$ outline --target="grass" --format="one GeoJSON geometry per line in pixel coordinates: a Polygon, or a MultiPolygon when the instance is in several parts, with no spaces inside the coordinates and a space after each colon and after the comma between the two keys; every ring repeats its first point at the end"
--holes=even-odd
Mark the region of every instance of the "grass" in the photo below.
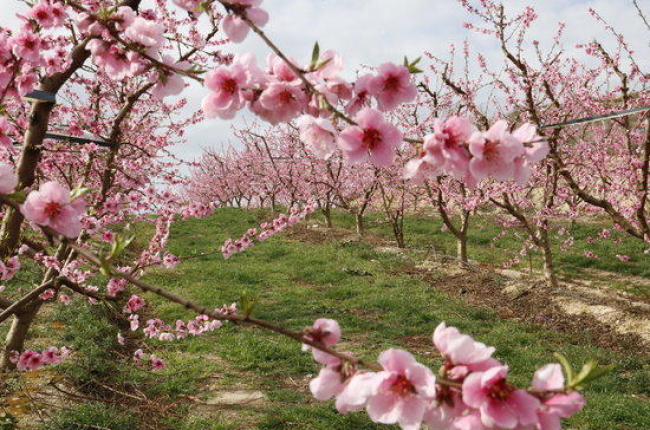
{"type": "MultiPolygon", "coordinates": [[[[327,243],[317,245],[292,241],[284,237],[276,237],[224,262],[218,255],[189,260],[173,271],[160,271],[147,277],[149,281],[191,298],[207,306],[215,306],[236,301],[243,295],[258,298],[256,316],[300,331],[318,317],[336,318],[343,326],[346,349],[370,360],[387,347],[405,347],[417,354],[422,362],[437,367],[429,336],[440,320],[456,326],[486,343],[497,347],[497,356],[510,365],[516,382],[527,385],[535,368],[552,361],[552,352],[561,351],[576,365],[590,358],[616,365],[616,372],[595,383],[585,391],[589,406],[568,423],[571,429],[609,430],[650,429],[650,415],[647,405],[650,383],[647,361],[639,357],[621,355],[586,344],[579,335],[570,336],[499,317],[489,309],[469,307],[420,281],[394,270],[402,264],[395,256],[379,253],[363,243],[327,243]]],[[[203,421],[195,428],[253,428],[263,430],[298,429],[325,429],[350,430],[387,428],[369,423],[364,414],[338,415],[330,402],[315,404],[307,393],[306,384],[317,368],[295,342],[246,327],[230,325],[214,333],[165,346],[165,354],[178,357],[160,375],[160,393],[172,397],[181,393],[195,394],[198,368],[204,365],[203,374],[222,371],[226,383],[248,383],[266,392],[271,403],[257,413],[250,427],[241,427],[219,419],[203,421]],[[201,357],[215,356],[227,361],[227,369],[201,357]]],[[[216,249],[228,237],[235,237],[258,222],[258,213],[224,209],[209,218],[182,222],[175,226],[170,243],[171,251],[179,256],[216,249]]],[[[415,242],[435,235],[423,220],[414,220],[406,227],[415,242]]],[[[158,309],[166,320],[192,317],[183,308],[159,302],[158,309]]],[[[486,232],[474,240],[490,241],[492,232],[486,232]]]]}
{"type": "MultiPolygon", "coordinates": [[[[188,260],[173,270],[160,269],[147,276],[147,280],[212,308],[250,296],[258,301],[254,316],[298,330],[310,325],[316,317],[336,318],[344,329],[344,349],[371,360],[387,347],[406,348],[435,369],[439,365],[429,336],[439,321],[444,321],[497,348],[497,357],[510,365],[515,382],[527,386],[535,369],[553,360],[552,352],[560,351],[577,366],[589,358],[616,365],[616,372],[591,385],[584,393],[588,400],[587,408],[569,421],[567,428],[585,430],[644,430],[650,428],[650,364],[646,358],[616,353],[591,346],[581,334],[568,335],[500,317],[490,309],[472,307],[399,270],[404,263],[399,256],[378,252],[366,243],[328,241],[320,244],[297,242],[281,234],[226,261],[217,254],[188,260]]],[[[307,384],[318,368],[295,342],[257,329],[229,324],[216,332],[172,343],[157,342],[154,352],[166,360],[166,370],[154,373],[132,366],[128,353],[120,354],[116,340],[117,328],[110,323],[111,312],[85,306],[80,298],[71,306],[46,316],[67,326],[56,343],[74,346],[76,359],[60,367],[62,372],[78,384],[107,379],[116,384],[130,384],[163,404],[177,403],[172,418],[166,418],[165,427],[180,430],[364,430],[393,428],[370,423],[365,413],[338,415],[331,402],[315,402],[308,393],[307,384]],[[210,395],[206,384],[217,375],[220,386],[247,386],[264,392],[269,400],[253,411],[246,408],[227,414],[197,415],[188,397],[210,395]]],[[[221,208],[215,215],[201,220],[187,220],[174,225],[169,247],[174,254],[183,256],[217,250],[226,238],[237,237],[251,227],[273,216],[267,211],[245,211],[221,208]]],[[[86,429],[90,423],[114,430],[133,428],[151,418],[127,407],[117,408],[87,401],[76,409],[58,414],[55,429],[86,429]]],[[[470,257],[495,265],[511,258],[518,250],[519,239],[510,234],[495,243],[492,238],[502,230],[481,217],[470,240],[470,257]]],[[[609,251],[634,256],[632,263],[623,264],[617,260],[590,260],[596,269],[648,277],[640,246],[629,240],[619,244],[598,241],[592,248],[603,256],[609,251]]],[[[437,218],[415,217],[406,220],[406,241],[416,246],[435,245],[450,254],[456,246],[448,233],[441,232],[437,218]]],[[[147,296],[165,322],[195,317],[192,313],[178,306],[147,296]]],[[[585,266],[579,255],[582,250],[578,245],[558,259],[565,273],[576,273],[585,266]]],[[[390,238],[390,230],[373,215],[368,225],[368,233],[390,238]]],[[[575,238],[597,235],[602,226],[575,226],[575,238]]],[[[337,213],[334,225],[352,227],[352,217],[337,213]]],[[[42,326],[36,330],[37,342],[49,345],[47,329],[42,326]]]]}
{"type": "MultiPolygon", "coordinates": [[[[571,225],[554,225],[555,232],[562,226],[569,232],[562,236],[556,234],[552,235],[553,247],[556,269],[559,275],[569,279],[602,280],[602,273],[596,273],[592,270],[614,273],[614,278],[624,275],[646,278],[648,281],[643,285],[633,284],[624,279],[608,279],[608,286],[626,291],[650,299],[650,256],[644,253],[647,245],[624,232],[613,230],[610,222],[602,220],[578,223],[571,225]],[[561,244],[571,235],[574,239],[574,245],[563,251],[561,244]],[[604,239],[598,235],[605,229],[609,230],[610,236],[604,239]],[[625,262],[618,260],[617,255],[631,257],[630,261],[625,262]],[[591,252],[596,255],[597,259],[586,257],[585,252],[591,252]]],[[[528,271],[530,262],[528,257],[523,257],[519,255],[525,235],[521,229],[505,229],[499,225],[499,218],[492,215],[479,215],[471,217],[468,241],[469,259],[498,267],[519,257],[522,262],[512,265],[515,270],[528,271]],[[504,230],[508,230],[507,234],[499,236],[504,230]]],[[[456,250],[456,243],[452,233],[444,231],[442,221],[438,215],[428,216],[421,214],[405,217],[404,228],[407,247],[435,247],[438,252],[455,256],[456,250]]],[[[366,231],[389,240],[393,239],[391,228],[384,220],[382,214],[372,213],[367,216],[366,231]]],[[[354,229],[354,217],[344,213],[334,213],[334,225],[349,229],[354,229]]],[[[531,254],[534,271],[541,274],[543,264],[541,254],[533,250],[531,254]]]]}

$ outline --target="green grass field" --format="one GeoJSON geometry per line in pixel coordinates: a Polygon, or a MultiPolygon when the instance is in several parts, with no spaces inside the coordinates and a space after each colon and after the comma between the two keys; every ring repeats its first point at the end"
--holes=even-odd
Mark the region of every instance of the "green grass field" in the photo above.
{"type": "MultiPolygon", "coordinates": [[[[535,368],[550,361],[554,351],[562,351],[577,365],[587,358],[597,358],[600,362],[617,364],[616,373],[594,384],[585,393],[589,401],[588,408],[570,422],[569,427],[579,429],[650,429],[650,412],[647,401],[650,382],[648,363],[637,357],[619,355],[584,344],[578,339],[497,317],[489,310],[469,307],[406,275],[393,274],[402,261],[392,256],[375,252],[370,246],[357,243],[341,244],[334,241],[320,245],[293,242],[283,237],[278,237],[225,261],[215,255],[189,261],[174,271],[162,271],[149,277],[150,281],[212,306],[235,301],[244,294],[260,299],[255,315],[298,330],[309,325],[317,316],[339,319],[344,331],[345,347],[366,358],[375,358],[378,352],[387,347],[407,347],[418,354],[421,360],[432,365],[436,362],[429,336],[440,320],[455,325],[486,343],[497,347],[497,356],[511,366],[518,383],[527,384],[535,368]]],[[[241,378],[268,394],[269,404],[251,417],[242,416],[243,428],[234,418],[230,424],[208,419],[195,428],[229,428],[290,429],[371,429],[384,427],[369,423],[363,414],[345,416],[337,415],[331,403],[314,403],[307,392],[306,379],[318,369],[295,343],[254,329],[231,326],[216,333],[177,344],[165,346],[164,350],[183,352],[163,375],[169,377],[159,389],[172,395],[182,391],[193,392],[191,379],[176,374],[183,371],[193,373],[198,380],[202,374],[220,371],[220,366],[200,357],[216,355],[227,362],[226,383],[237,383],[241,378]]],[[[236,236],[257,222],[256,214],[224,209],[216,217],[180,223],[172,235],[171,251],[181,256],[213,249],[220,245],[227,236],[236,236]]],[[[423,241],[431,234],[439,244],[435,229],[425,229],[425,220],[412,220],[406,231],[417,232],[417,241],[423,241]]],[[[190,315],[173,304],[158,306],[168,320],[190,315]]],[[[491,233],[486,232],[475,241],[487,240],[491,233]]]]}
{"type": "MultiPolygon", "coordinates": [[[[359,242],[304,243],[279,235],[226,261],[219,254],[188,260],[173,270],[156,270],[146,280],[211,307],[238,301],[242,295],[258,298],[255,316],[298,330],[310,325],[316,317],[336,318],[344,329],[344,348],[372,361],[383,348],[407,348],[435,369],[438,362],[429,336],[442,320],[497,348],[496,357],[509,364],[516,383],[526,385],[536,368],[553,360],[552,352],[561,351],[577,366],[590,358],[616,366],[615,372],[591,385],[585,392],[589,406],[569,422],[567,428],[597,430],[650,429],[650,365],[647,358],[593,347],[578,334],[572,336],[499,317],[491,309],[471,307],[398,270],[405,263],[399,256],[376,252],[372,246],[359,242]]],[[[308,392],[307,381],[319,369],[297,343],[253,328],[231,325],[209,334],[173,343],[157,342],[155,353],[167,360],[167,369],[154,373],[129,367],[127,355],[115,363],[116,329],[82,307],[68,308],[51,317],[65,322],[75,330],[64,339],[76,348],[81,361],[64,366],[61,370],[78,383],[97,378],[133,385],[161,403],[174,404],[163,425],[177,430],[285,430],[363,430],[391,428],[370,423],[365,414],[338,415],[331,402],[313,402],[308,392]],[[213,408],[199,415],[194,397],[208,399],[216,393],[208,386],[216,381],[221,390],[240,387],[262,391],[268,399],[255,407],[213,408]]],[[[224,208],[206,219],[180,222],[174,227],[170,243],[171,253],[182,256],[218,249],[226,238],[238,236],[270,215],[224,208]]],[[[59,415],[54,429],[87,429],[90,423],[111,429],[123,429],[126,421],[135,428],[150,419],[144,414],[85,401],[79,408],[59,415]]],[[[438,220],[413,219],[407,222],[407,242],[452,248],[453,244],[439,230],[438,220]]],[[[494,254],[489,246],[496,227],[484,227],[472,240],[471,257],[480,260],[494,254]]],[[[179,306],[148,297],[166,321],[193,318],[192,314],[179,306]]],[[[370,233],[388,235],[386,227],[369,223],[370,233]]],[[[629,273],[646,276],[649,270],[639,262],[629,273]]],[[[345,227],[352,221],[345,216],[337,216],[336,223],[345,227]]],[[[578,268],[582,263],[574,256],[565,262],[578,268]]],[[[612,270],[619,270],[615,262],[610,262],[612,270]]],[[[510,242],[503,240],[498,246],[505,247],[510,242]]],[[[631,256],[635,245],[627,245],[631,256]]],[[[585,234],[593,234],[585,227],[585,234]]]]}

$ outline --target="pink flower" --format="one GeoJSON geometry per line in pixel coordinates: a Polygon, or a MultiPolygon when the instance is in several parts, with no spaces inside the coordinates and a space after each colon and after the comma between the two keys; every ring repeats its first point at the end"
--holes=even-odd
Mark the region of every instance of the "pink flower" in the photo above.
{"type": "MultiPolygon", "coordinates": [[[[151,96],[162,100],[164,98],[168,96],[179,95],[183,90],[186,84],[180,74],[171,72],[168,70],[160,70],[155,85],[151,91],[151,96]]],[[[163,58],[163,63],[177,70],[186,70],[189,65],[185,62],[175,63],[172,57],[165,55],[163,58]]]]}
{"type": "Polygon", "coordinates": [[[135,312],[141,308],[145,305],[145,300],[142,298],[136,295],[132,295],[128,301],[125,307],[124,311],[128,313],[132,313],[135,312]]]}
{"type": "Polygon", "coordinates": [[[51,6],[51,12],[54,19],[53,26],[59,26],[63,24],[65,20],[68,16],[65,5],[61,3],[56,3],[51,6]]]}
{"type": "Polygon", "coordinates": [[[374,77],[368,73],[358,78],[354,85],[354,95],[346,107],[346,112],[352,115],[356,115],[361,109],[370,106],[370,83],[374,77]]]}
{"type": "MultiPolygon", "coordinates": [[[[313,322],[315,323],[305,332],[305,339],[314,342],[322,344],[323,346],[330,347],[336,345],[341,339],[341,328],[337,321],[326,318],[320,318],[313,322]]],[[[314,348],[314,357],[318,362],[319,360],[318,354],[329,355],[321,352],[314,348]]],[[[310,345],[304,344],[302,349],[305,351],[312,349],[310,345]]]]}
{"type": "Polygon", "coordinates": [[[281,82],[277,82],[269,85],[262,93],[259,99],[260,105],[265,109],[273,112],[274,118],[270,122],[275,123],[287,121],[297,116],[307,106],[307,96],[300,88],[290,83],[281,82]]]}
{"type": "Polygon", "coordinates": [[[229,68],[219,67],[208,73],[205,78],[204,86],[212,92],[203,99],[202,105],[204,114],[208,118],[213,118],[217,116],[223,119],[232,119],[237,111],[242,108],[245,102],[242,92],[248,84],[248,76],[246,71],[242,65],[236,64],[229,68]]]}
{"type": "Polygon", "coordinates": [[[470,163],[469,168],[472,175],[478,180],[491,176],[498,180],[505,181],[514,178],[515,168],[514,160],[525,153],[525,149],[522,143],[511,135],[508,131],[508,126],[506,121],[501,120],[492,125],[488,131],[483,133],[479,132],[473,133],[469,140],[469,150],[473,157],[470,163]]]}
{"type": "Polygon", "coordinates": [[[463,400],[468,406],[479,409],[482,423],[486,426],[508,429],[512,429],[518,426],[526,426],[533,425],[538,423],[537,411],[540,406],[540,401],[523,390],[515,388],[507,383],[505,378],[508,371],[508,366],[494,366],[483,372],[474,372],[469,374],[462,384],[463,400]]]}
{"type": "Polygon", "coordinates": [[[382,352],[378,360],[384,370],[375,374],[371,384],[373,389],[366,403],[366,411],[372,421],[384,424],[393,424],[397,423],[405,430],[420,430],[426,409],[435,397],[435,377],[429,368],[417,362],[413,356],[405,351],[390,349],[382,352]]]}
{"type": "Polygon", "coordinates": [[[454,365],[468,366],[472,370],[485,370],[481,367],[486,364],[486,366],[498,364],[490,358],[495,351],[495,347],[488,347],[484,344],[476,341],[467,335],[460,333],[458,329],[454,327],[449,327],[443,322],[436,327],[433,336],[433,343],[447,361],[454,365]]]}
{"type": "MultiPolygon", "coordinates": [[[[247,37],[249,30],[248,24],[239,16],[232,13],[229,14],[223,19],[222,24],[224,30],[228,38],[235,43],[240,43],[247,37]]],[[[264,10],[255,6],[259,5],[261,1],[250,2],[230,1],[227,3],[238,4],[239,8],[243,7],[242,14],[243,14],[258,27],[262,27],[266,25],[269,19],[268,13],[264,10]]]]}
{"type": "Polygon", "coordinates": [[[118,31],[125,31],[135,20],[137,16],[132,8],[125,6],[120,6],[114,14],[113,19],[115,23],[115,26],[118,31]]]}
{"type": "Polygon", "coordinates": [[[163,369],[164,369],[165,365],[163,360],[152,354],[150,357],[151,370],[154,371],[159,371],[163,369]]]}
{"type": "Polygon", "coordinates": [[[125,337],[120,333],[118,333],[117,336],[117,340],[118,344],[124,346],[125,344],[125,337]]]}
{"type": "Polygon", "coordinates": [[[417,93],[417,88],[411,81],[410,73],[406,67],[401,65],[400,66],[390,63],[385,63],[379,67],[377,71],[378,75],[372,78],[369,83],[369,93],[376,98],[380,110],[385,111],[389,111],[394,109],[403,103],[413,101],[417,93]]]}
{"type": "Polygon", "coordinates": [[[466,148],[468,140],[475,130],[474,126],[467,118],[461,117],[450,117],[445,122],[438,119],[434,120],[434,133],[425,137],[424,150],[427,154],[426,161],[434,166],[441,167],[449,171],[457,178],[462,178],[467,174],[469,163],[469,154],[466,148]]]}
{"type": "Polygon", "coordinates": [[[126,30],[124,34],[127,39],[146,47],[157,49],[162,47],[164,42],[164,37],[165,27],[157,22],[145,19],[141,17],[136,17],[126,30]]]}
{"type": "Polygon", "coordinates": [[[180,7],[188,11],[189,12],[197,13],[197,14],[201,13],[200,5],[203,3],[203,0],[173,0],[174,3],[180,7]]]}
{"type": "Polygon", "coordinates": [[[53,289],[48,289],[39,295],[39,298],[42,300],[48,300],[54,297],[55,293],[55,290],[53,289]]]}
{"type": "Polygon", "coordinates": [[[531,165],[540,161],[546,157],[551,150],[547,142],[541,140],[542,138],[537,133],[537,128],[532,124],[526,123],[513,132],[513,137],[526,145],[524,154],[518,157],[514,160],[515,166],[514,178],[518,183],[523,184],[528,180],[532,172],[531,165]]]}
{"type": "MultiPolygon", "coordinates": [[[[41,352],[42,365],[51,365],[58,364],[61,360],[63,358],[63,354],[59,351],[59,348],[55,347],[51,347],[41,352]]],[[[63,347],[62,350],[63,352],[63,347]]]]}
{"type": "Polygon", "coordinates": [[[80,219],[84,212],[85,208],[85,201],[79,197],[71,202],[70,191],[55,182],[48,182],[40,186],[39,191],[31,191],[21,209],[22,214],[29,220],[41,226],[46,226],[67,237],[72,238],[76,237],[81,230],[82,226],[80,219]]]}
{"type": "MultiPolygon", "coordinates": [[[[538,430],[561,430],[561,418],[567,418],[573,415],[582,409],[586,402],[583,396],[576,392],[560,393],[554,394],[544,400],[538,414],[539,419],[538,430]]],[[[534,389],[541,392],[546,391],[559,391],[564,389],[564,378],[561,366],[555,363],[544,366],[535,372],[532,385],[534,389]]]]}
{"type": "Polygon", "coordinates": [[[426,153],[424,152],[407,162],[404,167],[404,179],[411,179],[417,182],[420,182],[428,178],[434,177],[437,173],[438,169],[426,161],[426,153]]]}
{"type": "Polygon", "coordinates": [[[0,194],[9,194],[13,192],[15,188],[18,183],[18,180],[14,173],[13,167],[9,165],[4,164],[0,164],[0,194]]]}
{"type": "Polygon", "coordinates": [[[133,314],[129,316],[130,327],[131,331],[136,331],[139,327],[140,326],[139,319],[139,315],[135,314],[133,314]]]}
{"type": "Polygon", "coordinates": [[[318,118],[308,115],[302,115],[296,122],[300,131],[300,138],[315,155],[325,159],[330,157],[336,149],[335,138],[337,131],[329,120],[322,118],[318,118]]]}
{"type": "Polygon", "coordinates": [[[332,361],[321,369],[317,377],[311,380],[309,385],[312,395],[318,400],[325,401],[337,396],[345,389],[345,383],[347,382],[348,376],[344,374],[344,367],[338,358],[332,357],[332,361]]]}
{"type": "Polygon", "coordinates": [[[616,258],[623,262],[627,262],[631,260],[631,257],[630,257],[626,255],[618,255],[617,253],[616,258]]]}
{"type": "Polygon", "coordinates": [[[133,358],[134,361],[138,361],[144,359],[145,354],[142,349],[136,349],[138,350],[134,351],[133,358]]]}
{"type": "Polygon", "coordinates": [[[173,268],[177,266],[180,262],[180,258],[172,254],[169,254],[169,253],[164,256],[163,261],[163,266],[167,268],[173,268]]]}
{"type": "Polygon", "coordinates": [[[337,395],[336,404],[337,410],[341,413],[347,413],[363,409],[366,405],[369,397],[378,390],[378,386],[382,381],[378,378],[376,373],[372,372],[362,372],[354,375],[349,381],[341,393],[337,395]]]}
{"type": "Polygon", "coordinates": [[[23,31],[13,38],[13,53],[19,58],[34,62],[40,59],[41,44],[41,40],[38,35],[28,31],[23,31]]]}
{"type": "Polygon", "coordinates": [[[36,5],[28,12],[27,16],[30,18],[35,20],[41,27],[45,28],[49,28],[53,26],[55,21],[55,18],[52,12],[52,8],[48,2],[42,1],[36,5]]]}
{"type": "Polygon", "coordinates": [[[15,131],[14,128],[4,117],[0,117],[0,146],[4,146],[8,148],[13,147],[13,143],[12,139],[8,135],[8,134],[15,131]]]}
{"type": "Polygon", "coordinates": [[[382,113],[374,109],[367,108],[359,112],[355,118],[356,126],[350,126],[341,132],[338,139],[338,144],[346,157],[353,162],[359,162],[364,161],[369,158],[373,164],[379,167],[384,167],[392,164],[395,157],[395,150],[399,145],[403,137],[402,133],[395,127],[385,122],[382,113]]]}
{"type": "Polygon", "coordinates": [[[20,356],[16,364],[17,370],[24,371],[35,370],[39,368],[43,365],[43,360],[42,356],[37,352],[32,350],[28,350],[23,352],[20,356]]]}

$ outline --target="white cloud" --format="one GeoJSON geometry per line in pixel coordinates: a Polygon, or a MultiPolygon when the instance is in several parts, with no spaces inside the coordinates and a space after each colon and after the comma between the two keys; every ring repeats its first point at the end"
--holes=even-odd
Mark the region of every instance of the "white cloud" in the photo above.
{"type": "MultiPolygon", "coordinates": [[[[469,17],[455,0],[266,0],[263,5],[270,12],[271,20],[265,30],[283,51],[301,61],[307,60],[314,42],[318,41],[323,49],[335,49],[346,58],[346,76],[351,77],[360,65],[376,66],[386,61],[401,61],[404,55],[414,58],[420,56],[426,50],[445,57],[449,44],[462,42],[468,36],[473,46],[491,59],[499,58],[499,51],[489,36],[474,35],[463,28],[462,23],[469,17]]],[[[650,66],[650,49],[647,42],[648,34],[630,0],[502,0],[508,10],[515,11],[532,4],[537,10],[540,18],[531,30],[531,37],[544,42],[552,37],[559,21],[567,23],[565,39],[570,50],[575,44],[607,36],[602,28],[588,13],[589,6],[595,8],[616,28],[622,31],[636,51],[646,71],[650,66]]],[[[188,144],[177,147],[176,153],[184,159],[193,159],[199,155],[203,146],[219,146],[232,140],[231,123],[214,120],[198,124],[187,130],[188,144]]],[[[243,44],[229,47],[234,52],[253,51],[261,63],[269,51],[255,35],[251,35],[243,44]]],[[[191,106],[199,106],[204,90],[193,83],[187,94],[191,106]]],[[[9,14],[0,15],[0,26],[15,26],[18,21],[9,14]]],[[[11,3],[16,11],[19,6],[18,0],[1,0],[11,3]]],[[[234,124],[242,124],[243,119],[236,119],[234,124]]]]}

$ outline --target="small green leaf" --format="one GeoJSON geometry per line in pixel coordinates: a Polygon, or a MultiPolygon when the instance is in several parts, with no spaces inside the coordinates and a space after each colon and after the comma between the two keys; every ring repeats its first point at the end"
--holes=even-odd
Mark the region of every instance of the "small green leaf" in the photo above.
{"type": "Polygon", "coordinates": [[[571,382],[571,387],[577,389],[582,389],[587,384],[599,378],[604,376],[610,372],[614,367],[613,365],[605,366],[599,366],[596,361],[591,360],[584,364],[581,370],[575,378],[571,382]]]}
{"type": "Polygon", "coordinates": [[[249,317],[252,313],[258,303],[258,299],[250,296],[245,292],[240,299],[240,306],[243,312],[245,317],[249,317]]]}
{"type": "Polygon", "coordinates": [[[28,190],[21,190],[15,192],[8,195],[6,196],[10,199],[18,203],[24,203],[26,199],[28,194],[28,190]]]}
{"type": "Polygon", "coordinates": [[[574,373],[572,368],[566,357],[563,354],[555,352],[554,355],[558,361],[559,361],[563,368],[568,382],[569,386],[573,380],[574,376],[574,373]]]}
{"type": "Polygon", "coordinates": [[[332,58],[330,58],[325,60],[324,60],[320,62],[314,67],[314,71],[315,71],[323,67],[328,64],[328,63],[332,61],[332,58]]]}
{"type": "Polygon", "coordinates": [[[112,274],[110,264],[108,259],[103,256],[99,256],[101,264],[100,272],[104,275],[111,278],[112,274]]]}
{"type": "Polygon", "coordinates": [[[316,68],[316,66],[319,60],[320,56],[320,48],[318,43],[317,41],[314,45],[312,52],[311,64],[313,68],[316,68]]]}
{"type": "Polygon", "coordinates": [[[71,191],[71,199],[73,200],[78,198],[92,191],[92,188],[78,187],[71,191]]]}

